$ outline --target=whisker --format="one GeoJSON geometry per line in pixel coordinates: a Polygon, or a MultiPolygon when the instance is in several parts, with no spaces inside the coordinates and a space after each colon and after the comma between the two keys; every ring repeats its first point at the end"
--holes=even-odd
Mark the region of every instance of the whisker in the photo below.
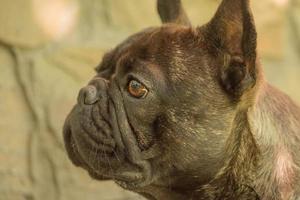
{"type": "Polygon", "coordinates": [[[109,168],[111,172],[110,172],[112,175],[112,179],[115,180],[115,178],[113,174],[113,169],[111,165],[110,160],[108,158],[106,153],[104,154],[105,156],[105,158],[108,164],[109,168]]]}
{"type": "Polygon", "coordinates": [[[118,162],[121,163],[121,161],[118,155],[115,150],[116,149],[112,149],[113,153],[115,156],[118,162]]]}

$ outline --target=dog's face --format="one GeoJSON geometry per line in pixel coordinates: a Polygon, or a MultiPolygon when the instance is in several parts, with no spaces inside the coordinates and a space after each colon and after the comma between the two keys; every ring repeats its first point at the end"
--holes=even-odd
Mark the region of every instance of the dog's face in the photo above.
{"type": "MultiPolygon", "coordinates": [[[[241,41],[244,36],[240,36],[240,29],[233,26],[231,31],[226,31],[227,25],[220,21],[218,14],[226,17],[221,8],[215,18],[207,25],[197,28],[175,24],[171,24],[156,28],[150,28],[130,37],[104,56],[102,62],[97,69],[97,74],[79,93],[78,102],[66,120],[64,130],[64,137],[67,151],[73,163],[86,169],[95,179],[113,179],[122,186],[133,190],[153,184],[164,186],[173,185],[177,187],[190,187],[188,183],[204,183],[210,180],[217,172],[223,164],[224,151],[234,115],[237,109],[239,100],[253,85],[252,70],[245,68],[251,65],[252,59],[248,59],[243,53],[241,41]],[[224,30],[226,40],[220,39],[219,35],[224,34],[224,30]],[[218,35],[215,31],[222,27],[222,31],[218,35]]],[[[242,19],[242,11],[237,19],[242,19]]],[[[180,19],[184,21],[181,14],[180,19]]]]}

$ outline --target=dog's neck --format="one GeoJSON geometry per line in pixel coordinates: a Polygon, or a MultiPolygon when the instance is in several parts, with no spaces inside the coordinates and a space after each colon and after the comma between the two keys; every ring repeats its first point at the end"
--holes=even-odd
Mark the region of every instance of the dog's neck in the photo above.
{"type": "Polygon", "coordinates": [[[277,200],[287,200],[291,199],[299,193],[300,188],[296,188],[299,173],[300,159],[296,152],[300,152],[300,109],[288,96],[271,86],[262,80],[257,97],[254,104],[245,111],[238,112],[234,121],[227,149],[230,158],[213,181],[206,186],[202,187],[196,199],[212,199],[220,197],[223,199],[259,199],[266,200],[270,199],[277,200]],[[273,199],[275,195],[278,199],[273,199]],[[228,194],[232,196],[225,196],[228,194]]]}
{"type": "Polygon", "coordinates": [[[248,118],[251,130],[260,151],[260,161],[257,167],[257,178],[255,186],[257,192],[261,195],[263,199],[269,199],[274,198],[274,192],[279,194],[283,200],[291,199],[294,194],[298,192],[299,188],[294,188],[295,182],[299,177],[295,175],[300,173],[298,172],[299,164],[299,155],[295,154],[300,151],[300,108],[287,96],[271,86],[267,84],[261,86],[259,95],[255,106],[250,109],[248,113],[248,118]]]}

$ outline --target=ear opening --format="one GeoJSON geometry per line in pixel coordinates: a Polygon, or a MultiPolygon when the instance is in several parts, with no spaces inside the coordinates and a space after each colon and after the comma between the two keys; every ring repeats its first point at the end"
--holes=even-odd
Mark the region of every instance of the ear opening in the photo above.
{"type": "Polygon", "coordinates": [[[220,70],[220,78],[221,84],[223,87],[232,97],[237,98],[241,97],[245,91],[249,88],[253,87],[256,81],[256,74],[252,75],[248,70],[247,62],[246,64],[241,57],[237,56],[231,56],[227,54],[224,54],[224,64],[220,70]]]}
{"type": "Polygon", "coordinates": [[[191,25],[190,21],[182,5],[181,0],[157,0],[157,9],[162,23],[174,23],[188,26],[192,26],[191,25]]]}

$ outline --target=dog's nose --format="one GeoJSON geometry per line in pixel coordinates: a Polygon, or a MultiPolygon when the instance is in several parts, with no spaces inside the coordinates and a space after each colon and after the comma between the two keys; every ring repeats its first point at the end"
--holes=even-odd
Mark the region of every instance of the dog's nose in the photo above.
{"type": "Polygon", "coordinates": [[[99,97],[97,89],[94,85],[88,85],[80,90],[78,98],[78,103],[80,104],[91,105],[96,103],[99,99],[99,97]]]}
{"type": "Polygon", "coordinates": [[[92,79],[87,86],[81,89],[78,96],[78,104],[83,105],[92,105],[96,103],[101,99],[106,99],[107,87],[108,83],[107,80],[104,79],[100,77],[96,77],[92,79]]]}

